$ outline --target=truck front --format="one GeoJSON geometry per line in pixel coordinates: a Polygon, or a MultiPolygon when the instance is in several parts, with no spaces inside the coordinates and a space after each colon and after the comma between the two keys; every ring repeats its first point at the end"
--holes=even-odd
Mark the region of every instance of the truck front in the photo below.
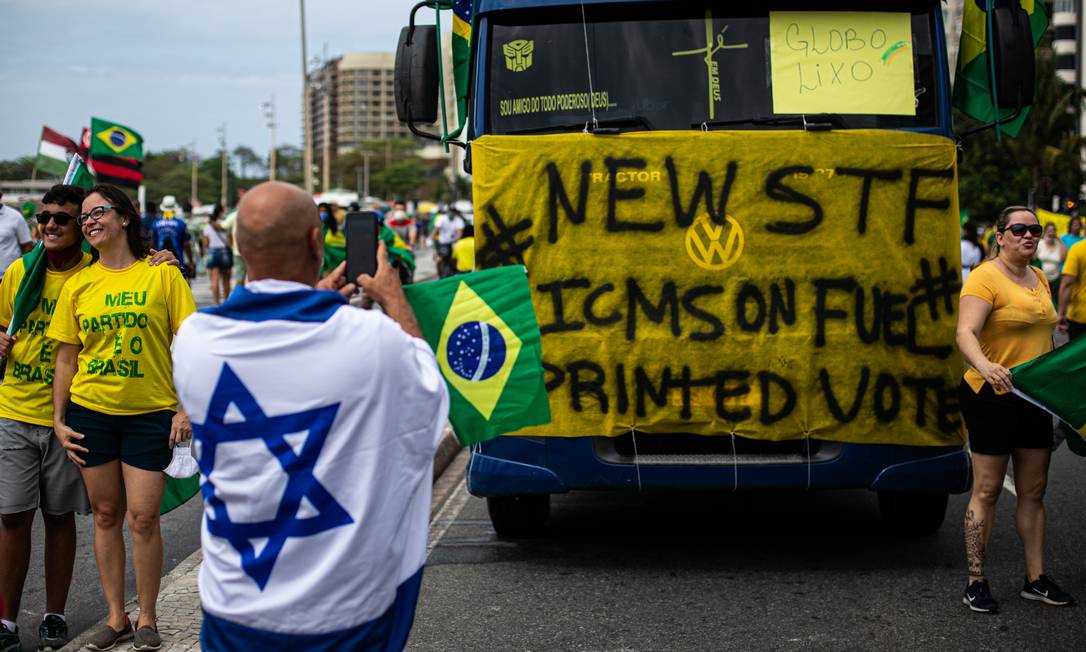
{"type": "Polygon", "coordinates": [[[476,445],[467,476],[471,493],[488,497],[496,529],[507,534],[528,532],[546,518],[548,494],[578,489],[676,489],[866,488],[878,492],[884,514],[905,527],[931,531],[943,521],[947,494],[966,490],[970,477],[956,398],[963,365],[953,346],[960,275],[955,146],[951,138],[948,68],[939,3],[923,0],[882,2],[570,2],[562,0],[476,0],[470,147],[479,266],[526,265],[540,328],[552,423],[476,445]]]}

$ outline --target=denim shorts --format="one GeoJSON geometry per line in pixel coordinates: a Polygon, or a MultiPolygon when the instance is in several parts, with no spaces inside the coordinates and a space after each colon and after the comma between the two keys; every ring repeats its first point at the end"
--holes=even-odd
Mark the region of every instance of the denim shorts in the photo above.
{"type": "Polygon", "coordinates": [[[230,270],[233,264],[233,258],[232,253],[229,249],[223,248],[213,248],[208,250],[206,265],[208,269],[230,270]]]}

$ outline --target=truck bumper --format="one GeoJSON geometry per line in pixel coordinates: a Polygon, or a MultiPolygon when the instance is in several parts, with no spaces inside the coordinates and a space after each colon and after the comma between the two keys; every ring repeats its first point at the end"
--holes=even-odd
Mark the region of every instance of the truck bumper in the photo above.
{"type": "Polygon", "coordinates": [[[836,444],[832,458],[787,463],[751,462],[739,457],[737,463],[655,465],[611,462],[600,458],[593,447],[593,438],[543,438],[501,437],[476,447],[472,452],[467,474],[468,490],[476,496],[492,496],[566,492],[572,490],[639,489],[711,489],[734,490],[863,488],[879,491],[943,493],[964,493],[972,483],[969,455],[963,447],[930,447],[865,444],[836,444]]]}

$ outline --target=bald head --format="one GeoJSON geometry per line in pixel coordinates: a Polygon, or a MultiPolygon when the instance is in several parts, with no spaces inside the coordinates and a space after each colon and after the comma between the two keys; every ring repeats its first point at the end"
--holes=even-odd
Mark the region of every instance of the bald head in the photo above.
{"type": "Polygon", "coordinates": [[[323,249],[320,222],[316,206],[309,195],[294,185],[278,181],[263,183],[248,191],[239,204],[235,236],[238,248],[247,265],[250,279],[272,278],[314,283],[318,277],[323,249]]]}

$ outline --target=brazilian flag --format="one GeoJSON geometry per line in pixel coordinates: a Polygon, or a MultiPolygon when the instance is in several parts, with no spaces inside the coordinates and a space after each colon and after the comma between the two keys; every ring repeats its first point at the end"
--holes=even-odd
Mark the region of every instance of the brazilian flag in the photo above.
{"type": "MultiPolygon", "coordinates": [[[[995,0],[966,0],[963,7],[962,26],[957,69],[953,92],[953,105],[971,118],[982,123],[995,123],[996,110],[994,93],[992,89],[992,56],[987,38],[988,12],[995,0]]],[[[1035,48],[1047,29],[1048,21],[1043,2],[1039,0],[1009,0],[1013,5],[1019,3],[1027,14],[1035,48]]],[[[1029,112],[1027,106],[1016,119],[999,126],[1001,132],[1011,137],[1017,136],[1029,112]]],[[[1013,113],[1013,109],[999,109],[999,118],[1003,119],[1013,113]]]]}
{"type": "Polygon", "coordinates": [[[1083,390],[1086,386],[1086,336],[1080,336],[1069,343],[1046,354],[1011,369],[1014,392],[1056,416],[1067,425],[1067,441],[1070,449],[1080,456],[1086,456],[1086,403],[1083,399],[1083,390]]]}
{"type": "Polygon", "coordinates": [[[459,125],[465,124],[467,112],[468,83],[470,75],[470,59],[472,38],[473,0],[453,0],[452,8],[453,14],[453,31],[451,39],[454,82],[457,104],[459,125]]]}
{"type": "Polygon", "coordinates": [[[143,139],[141,135],[128,127],[113,122],[91,117],[90,152],[92,159],[98,156],[119,157],[138,160],[143,160],[143,139]]]}
{"type": "Polygon", "coordinates": [[[408,286],[404,288],[426,340],[434,351],[450,392],[450,420],[459,441],[467,446],[530,426],[548,424],[551,418],[543,377],[540,334],[531,299],[526,270],[521,266],[510,266],[458,275],[441,280],[408,286]]]}
{"type": "Polygon", "coordinates": [[[38,305],[40,301],[44,285],[46,270],[46,257],[44,244],[40,241],[31,250],[23,256],[24,274],[16,291],[13,303],[12,317],[8,326],[7,332],[9,336],[15,334],[23,325],[28,317],[38,305]]]}

